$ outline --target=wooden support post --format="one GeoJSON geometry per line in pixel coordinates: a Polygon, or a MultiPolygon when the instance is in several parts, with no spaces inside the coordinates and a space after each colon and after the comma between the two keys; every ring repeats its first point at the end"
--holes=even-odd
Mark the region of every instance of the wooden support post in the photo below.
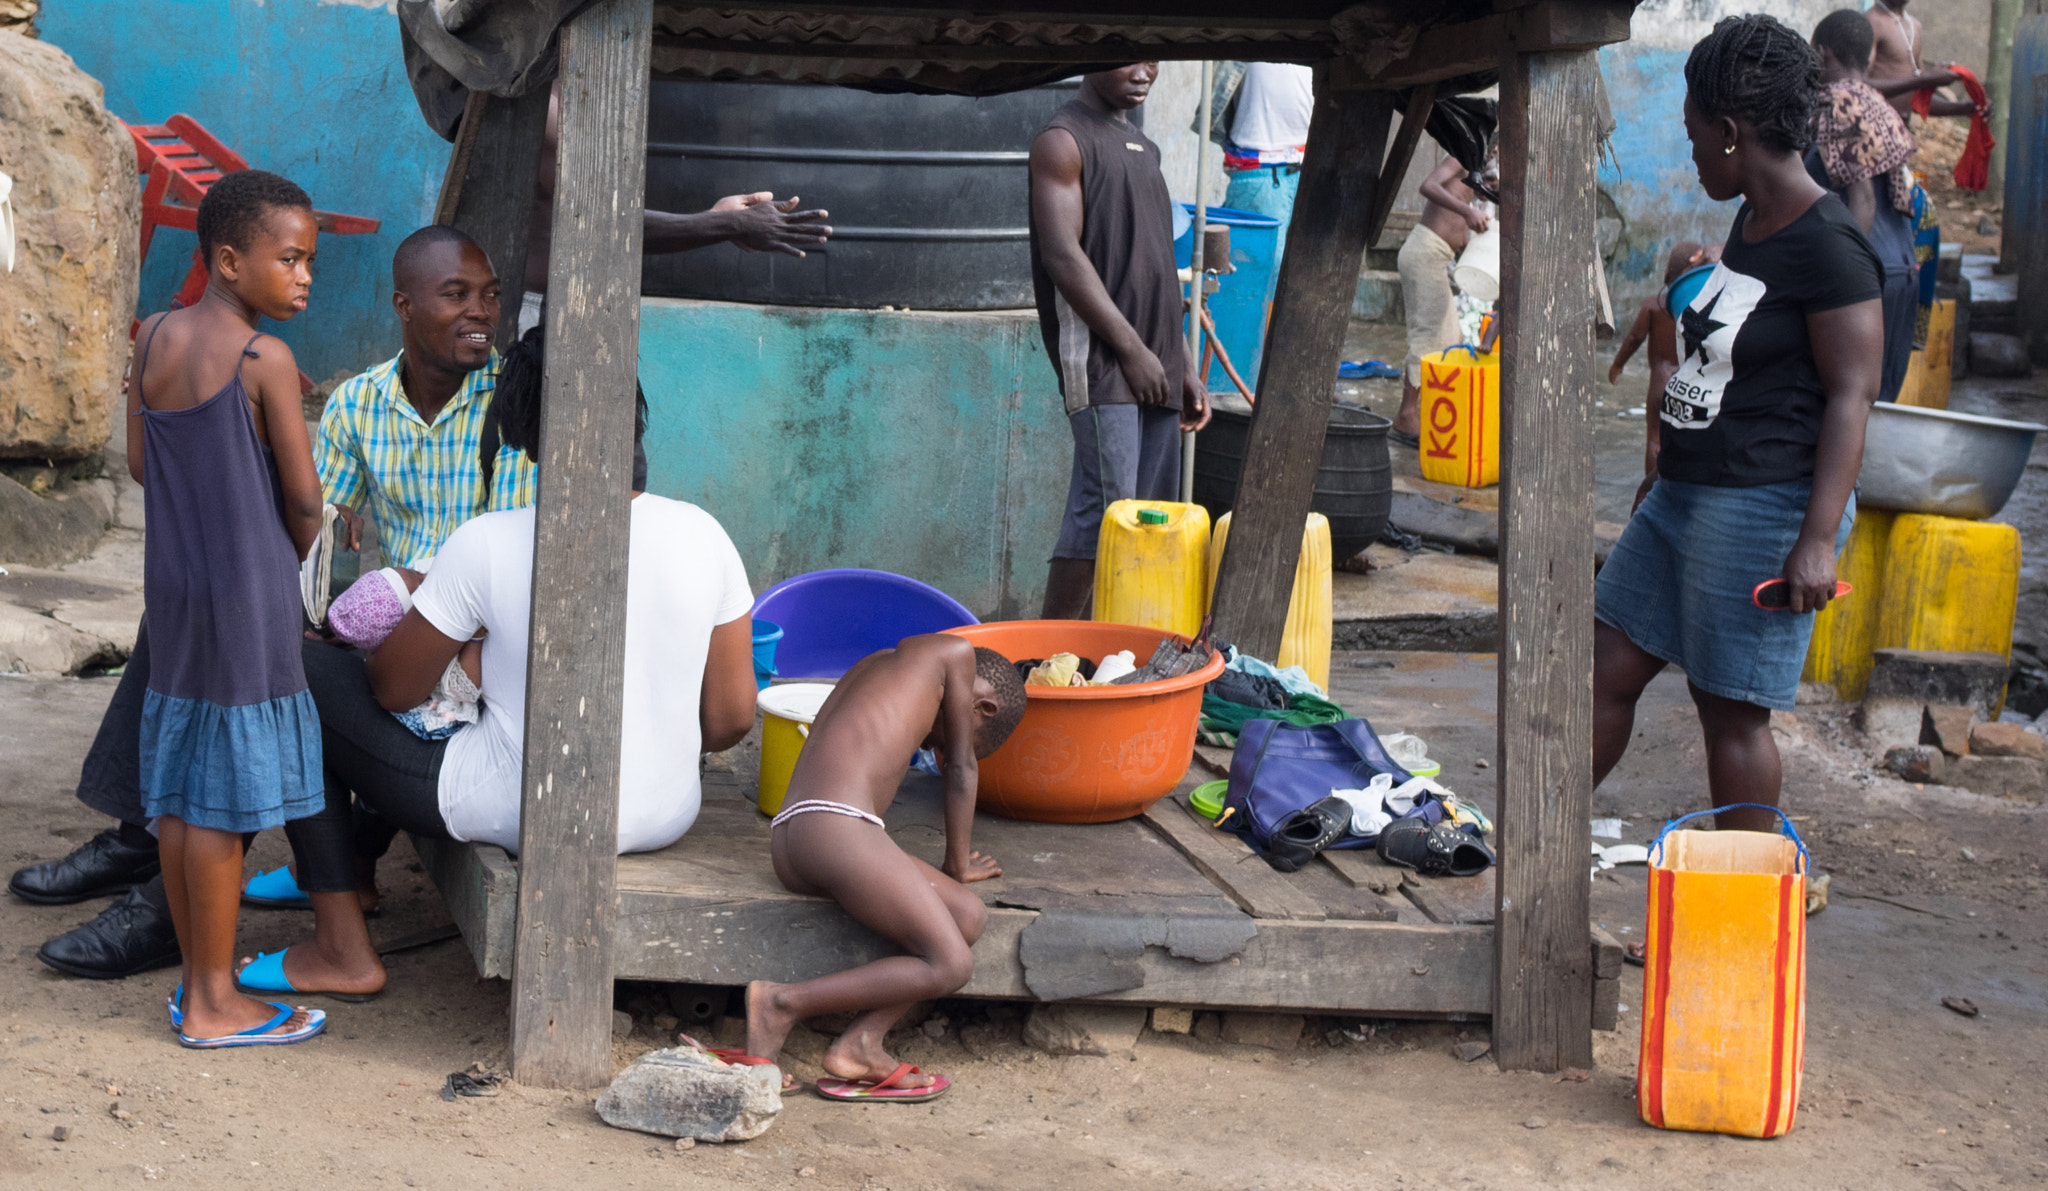
{"type": "Polygon", "coordinates": [[[1509,52],[1501,60],[1503,467],[1500,497],[1499,852],[1494,1051],[1503,1070],[1590,1068],[1593,978],[1588,941],[1592,726],[1593,580],[1592,429],[1596,244],[1596,56],[1591,50],[1509,52]]]}
{"type": "Polygon", "coordinates": [[[513,1075],[523,1083],[553,1087],[594,1087],[611,1080],[612,946],[626,600],[651,34],[651,0],[598,0],[561,29],[561,134],[553,210],[544,399],[527,692],[519,886],[511,1013],[513,1075]]]}
{"type": "Polygon", "coordinates": [[[1436,98],[1439,86],[1434,82],[1422,82],[1412,88],[1393,144],[1380,171],[1367,232],[1367,246],[1376,244],[1383,232],[1399,192],[1400,185],[1408,170],[1436,98]]]}
{"type": "Polygon", "coordinates": [[[512,100],[472,92],[458,130],[434,220],[471,234],[491,259],[501,281],[501,310],[496,342],[501,351],[509,348],[516,335],[526,265],[527,249],[550,90],[542,87],[512,100]]]}
{"type": "Polygon", "coordinates": [[[1394,106],[1391,92],[1334,90],[1325,70],[1319,69],[1316,105],[1272,310],[1254,410],[1233,513],[1233,529],[1219,570],[1214,604],[1216,633],[1258,658],[1277,658],[1333,394],[1337,370],[1394,106]]]}

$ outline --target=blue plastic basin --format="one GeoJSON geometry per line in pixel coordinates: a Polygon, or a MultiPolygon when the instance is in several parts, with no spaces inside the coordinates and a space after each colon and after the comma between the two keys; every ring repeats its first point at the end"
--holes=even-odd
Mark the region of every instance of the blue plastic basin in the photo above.
{"type": "Polygon", "coordinates": [[[774,653],[778,677],[811,679],[836,678],[869,654],[896,646],[903,638],[979,623],[978,619],[956,600],[932,586],[891,572],[854,568],[835,568],[797,575],[773,586],[756,599],[754,617],[781,626],[782,638],[774,653]]]}
{"type": "MultiPolygon", "coordinates": [[[[1276,251],[1280,221],[1267,215],[1213,205],[1207,209],[1207,222],[1230,226],[1232,272],[1218,277],[1219,291],[1207,298],[1219,340],[1245,383],[1256,388],[1264,336],[1277,275],[1276,251]]],[[[1192,226],[1175,241],[1176,265],[1184,269],[1192,264],[1192,226]]],[[[1218,362],[1212,363],[1206,384],[1211,392],[1235,392],[1234,387],[1218,362]]],[[[1191,214],[1194,204],[1182,203],[1182,207],[1191,214]]]]}
{"type": "Polygon", "coordinates": [[[1715,267],[1713,264],[1702,264],[1689,269],[1673,280],[1667,288],[1668,309],[1673,318],[1678,318],[1700,292],[1715,267]]]}

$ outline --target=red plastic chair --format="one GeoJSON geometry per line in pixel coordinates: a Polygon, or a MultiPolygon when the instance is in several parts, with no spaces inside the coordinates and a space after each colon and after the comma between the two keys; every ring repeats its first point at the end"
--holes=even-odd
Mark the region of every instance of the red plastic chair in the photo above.
{"type": "MultiPolygon", "coordinates": [[[[197,208],[210,186],[226,174],[250,168],[246,160],[227,147],[189,116],[177,113],[161,125],[122,124],[135,143],[139,175],[144,175],[139,262],[147,258],[155,229],[162,227],[196,230],[197,208]]],[[[318,230],[331,234],[373,234],[381,228],[380,220],[315,210],[318,230]]],[[[204,293],[207,277],[206,262],[195,247],[191,266],[170,308],[176,309],[195,304],[204,293]]],[[[314,382],[301,371],[302,391],[311,391],[314,382]]],[[[131,324],[131,339],[140,327],[139,318],[131,324]]]]}

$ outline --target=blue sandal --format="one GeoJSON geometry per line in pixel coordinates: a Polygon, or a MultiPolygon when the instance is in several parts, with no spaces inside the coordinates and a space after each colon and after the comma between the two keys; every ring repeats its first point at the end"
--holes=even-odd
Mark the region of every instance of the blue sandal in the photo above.
{"type": "Polygon", "coordinates": [[[310,898],[298,885],[288,866],[266,872],[260,871],[243,885],[241,899],[243,904],[266,908],[311,909],[310,898]]]}
{"type": "Polygon", "coordinates": [[[294,986],[284,971],[283,965],[285,950],[274,953],[258,953],[257,957],[237,973],[237,986],[240,991],[253,994],[286,993],[303,996],[318,995],[345,1003],[358,1004],[375,1000],[379,993],[361,994],[319,990],[301,990],[294,986]]]}
{"type": "Polygon", "coordinates": [[[279,1002],[269,1002],[279,1012],[265,1023],[244,1031],[216,1038],[194,1038],[179,1031],[179,1045],[194,1049],[212,1049],[251,1046],[292,1044],[306,1040],[322,1032],[326,1024],[326,1014],[319,1010],[306,1010],[306,1023],[299,1028],[285,1033],[271,1033],[300,1010],[279,1002]]]}
{"type": "Polygon", "coordinates": [[[181,982],[174,989],[167,999],[167,1007],[171,1023],[175,1031],[182,1031],[184,1014],[182,1008],[183,990],[181,982]]]}

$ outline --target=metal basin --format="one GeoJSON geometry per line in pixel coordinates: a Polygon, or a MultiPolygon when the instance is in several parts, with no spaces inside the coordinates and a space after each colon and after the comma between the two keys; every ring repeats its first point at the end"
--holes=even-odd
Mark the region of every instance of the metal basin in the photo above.
{"type": "Polygon", "coordinates": [[[1857,489],[1858,506],[1981,520],[1996,515],[2011,497],[2024,471],[2036,434],[2048,428],[2031,423],[1881,402],[1873,407],[1867,426],[1865,451],[1857,489]]]}

